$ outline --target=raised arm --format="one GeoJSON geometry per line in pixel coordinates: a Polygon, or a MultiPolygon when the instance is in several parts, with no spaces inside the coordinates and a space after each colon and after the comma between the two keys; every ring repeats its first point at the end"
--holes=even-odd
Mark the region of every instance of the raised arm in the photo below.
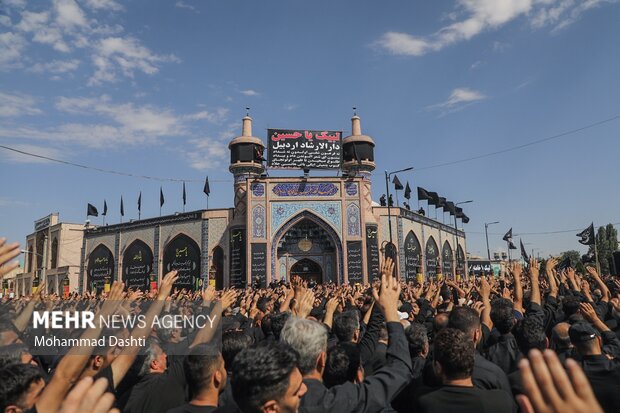
{"type": "MultiPolygon", "coordinates": [[[[132,343],[137,343],[139,339],[145,339],[150,335],[155,317],[159,315],[164,307],[166,300],[170,293],[173,285],[178,278],[177,271],[173,271],[166,274],[162,281],[156,298],[151,304],[145,316],[145,322],[134,329],[131,333],[131,338],[137,340],[131,340],[132,343]]],[[[140,349],[139,345],[130,345],[124,347],[122,351],[114,360],[111,365],[114,381],[113,386],[116,388],[129,370],[138,354],[140,349]]]]}
{"type": "Polygon", "coordinates": [[[490,331],[493,327],[493,323],[490,316],[491,310],[490,293],[491,295],[491,287],[485,277],[480,277],[480,285],[477,290],[482,299],[483,307],[481,315],[481,321],[490,331]]]}
{"type": "Polygon", "coordinates": [[[554,274],[554,270],[558,262],[556,258],[551,258],[547,260],[545,270],[547,278],[549,283],[550,290],[549,297],[557,297],[558,291],[558,286],[554,274]]]}
{"type": "MultiPolygon", "coordinates": [[[[65,397],[80,375],[92,353],[94,348],[93,346],[75,346],[61,359],[49,383],[44,389],[40,397],[35,405],[38,413],[56,413],[65,397]]],[[[101,309],[95,316],[95,320],[100,320],[100,317],[107,317],[113,315],[123,299],[123,283],[119,282],[114,282],[108,296],[101,309]]],[[[80,338],[85,342],[90,342],[95,341],[100,336],[102,328],[102,323],[95,323],[95,328],[87,328],[80,338]]]]}
{"type": "Polygon", "coordinates": [[[522,313],[524,312],[523,305],[523,290],[521,277],[523,272],[521,264],[517,261],[512,261],[509,268],[514,280],[514,308],[522,313]]]}
{"type": "Polygon", "coordinates": [[[531,258],[529,266],[529,276],[531,283],[531,302],[540,305],[541,303],[541,299],[539,279],[539,270],[540,264],[538,260],[531,258]]]}
{"type": "Polygon", "coordinates": [[[593,278],[597,284],[600,289],[602,294],[601,301],[604,302],[608,302],[610,298],[610,292],[608,288],[605,284],[600,277],[596,268],[590,266],[586,267],[586,268],[588,272],[593,278]]]}

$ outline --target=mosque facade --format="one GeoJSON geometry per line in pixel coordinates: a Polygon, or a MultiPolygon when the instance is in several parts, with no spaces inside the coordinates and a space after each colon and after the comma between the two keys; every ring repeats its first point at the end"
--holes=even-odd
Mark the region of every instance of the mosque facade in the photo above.
{"type": "Polygon", "coordinates": [[[407,281],[418,281],[426,277],[444,276],[452,278],[466,275],[466,238],[463,230],[398,206],[381,206],[372,200],[372,177],[375,167],[374,153],[375,143],[371,137],[362,134],[360,118],[353,115],[351,134],[337,142],[342,148],[339,175],[330,177],[320,176],[283,177],[267,176],[264,155],[265,145],[261,139],[252,135],[252,119],[248,115],[243,119],[242,134],[229,142],[230,156],[229,168],[234,180],[234,204],[232,208],[202,210],[87,229],[84,233],[80,263],[79,291],[107,288],[112,281],[120,279],[129,287],[145,289],[154,288],[166,272],[175,269],[181,274],[176,287],[196,290],[208,283],[218,288],[262,286],[299,276],[310,282],[323,283],[351,284],[372,282],[379,274],[380,264],[386,254],[396,259],[398,276],[407,281]]]}

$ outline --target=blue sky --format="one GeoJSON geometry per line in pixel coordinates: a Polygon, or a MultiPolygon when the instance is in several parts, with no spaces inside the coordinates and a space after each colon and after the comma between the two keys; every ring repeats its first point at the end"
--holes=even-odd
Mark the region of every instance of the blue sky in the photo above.
{"type": "MultiPolygon", "coordinates": [[[[618,164],[620,119],[537,145],[469,162],[429,169],[425,167],[508,148],[619,116],[620,6],[616,0],[486,0],[373,2],[369,1],[234,1],[61,0],[47,1],[3,0],[0,6],[0,145],[87,165],[137,174],[187,179],[188,211],[207,206],[201,183],[208,174],[211,184],[210,208],[232,206],[232,181],[227,169],[227,142],[240,133],[240,120],[249,105],[254,122],[254,134],[265,140],[268,127],[350,130],[351,106],[357,106],[364,132],[376,140],[375,200],[384,192],[382,170],[413,166],[421,169],[399,177],[455,201],[475,200],[464,208],[471,220],[466,228],[470,253],[485,254],[484,222],[502,221],[490,231],[491,250],[502,247],[501,235],[511,226],[515,234],[558,231],[619,222],[618,164]]],[[[63,221],[83,222],[88,201],[101,209],[105,198],[109,208],[108,222],[119,222],[118,204],[121,194],[125,202],[125,219],[137,218],[136,199],[142,190],[143,217],[158,216],[160,184],[166,196],[165,214],[181,210],[181,184],[105,174],[47,162],[0,149],[0,218],[2,235],[22,243],[33,228],[33,221],[57,210],[63,221]]],[[[522,235],[527,247],[545,255],[579,247],[574,231],[549,235],[522,235]]]]}

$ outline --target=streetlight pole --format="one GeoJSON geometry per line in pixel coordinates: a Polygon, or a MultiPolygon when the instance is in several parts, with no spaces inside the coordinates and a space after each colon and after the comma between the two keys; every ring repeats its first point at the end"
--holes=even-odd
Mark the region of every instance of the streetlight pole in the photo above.
{"type": "MultiPolygon", "coordinates": [[[[455,241],[454,262],[455,263],[454,268],[454,274],[456,274],[458,263],[458,237],[457,218],[456,213],[454,214],[455,234],[454,233],[455,241]]],[[[461,204],[473,203],[473,200],[467,200],[469,201],[464,201],[453,204],[455,205],[455,207],[461,204]]]]}
{"type": "Polygon", "coordinates": [[[391,217],[390,194],[389,187],[389,183],[390,177],[394,174],[402,172],[409,171],[414,169],[413,167],[410,167],[391,172],[385,171],[386,189],[387,202],[388,210],[388,221],[389,235],[389,239],[390,245],[393,245],[392,234],[391,217]]]}
{"type": "Polygon", "coordinates": [[[487,248],[488,260],[491,261],[490,254],[489,244],[488,237],[488,228],[490,225],[497,224],[500,222],[498,221],[494,221],[496,222],[486,223],[485,224],[485,230],[486,244],[487,248]]]}

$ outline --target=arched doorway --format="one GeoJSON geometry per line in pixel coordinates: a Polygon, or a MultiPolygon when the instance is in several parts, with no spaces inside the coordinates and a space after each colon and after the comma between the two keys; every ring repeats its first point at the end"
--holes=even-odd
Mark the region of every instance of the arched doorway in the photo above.
{"type": "Polygon", "coordinates": [[[110,249],[103,244],[99,244],[90,254],[88,258],[87,273],[87,285],[86,289],[90,291],[95,290],[98,294],[102,292],[106,283],[110,283],[113,281],[114,265],[115,267],[114,257],[110,249]]]}
{"type": "Polygon", "coordinates": [[[421,247],[418,239],[414,232],[410,231],[405,239],[405,282],[411,282],[416,281],[416,277],[419,270],[421,254],[421,247]]]}
{"type": "Polygon", "coordinates": [[[216,290],[220,290],[224,288],[224,254],[223,250],[221,246],[217,246],[212,250],[213,264],[215,272],[215,286],[216,290]]]}
{"type": "Polygon", "coordinates": [[[140,240],[136,240],[128,246],[123,255],[122,271],[123,279],[126,288],[132,288],[134,291],[139,289],[145,291],[149,289],[150,278],[153,268],[153,253],[151,249],[147,244],[140,240]]]}
{"type": "Polygon", "coordinates": [[[197,243],[191,238],[184,234],[179,234],[168,243],[164,249],[163,260],[164,274],[173,270],[177,271],[178,278],[173,286],[174,288],[183,289],[194,291],[202,287],[202,281],[200,271],[201,258],[200,249],[197,243]]]}
{"type": "Polygon", "coordinates": [[[309,283],[314,283],[316,284],[322,282],[322,269],[320,265],[314,261],[310,259],[302,259],[296,263],[292,266],[290,271],[291,277],[298,276],[309,283]]]}
{"type": "Polygon", "coordinates": [[[453,256],[452,249],[448,241],[445,241],[443,248],[442,255],[442,271],[443,275],[447,278],[451,278],[453,274],[453,256]]]}
{"type": "Polygon", "coordinates": [[[304,211],[289,221],[278,230],[273,238],[272,251],[272,280],[289,278],[293,275],[292,268],[295,264],[306,259],[315,263],[321,271],[315,271],[320,277],[316,282],[332,282],[339,283],[343,282],[342,247],[338,236],[331,226],[310,212],[304,211]],[[277,268],[279,272],[275,273],[277,268]]]}
{"type": "Polygon", "coordinates": [[[437,272],[439,253],[438,249],[437,244],[432,236],[428,240],[426,244],[425,253],[425,273],[428,278],[433,278],[436,276],[437,272]]]}

